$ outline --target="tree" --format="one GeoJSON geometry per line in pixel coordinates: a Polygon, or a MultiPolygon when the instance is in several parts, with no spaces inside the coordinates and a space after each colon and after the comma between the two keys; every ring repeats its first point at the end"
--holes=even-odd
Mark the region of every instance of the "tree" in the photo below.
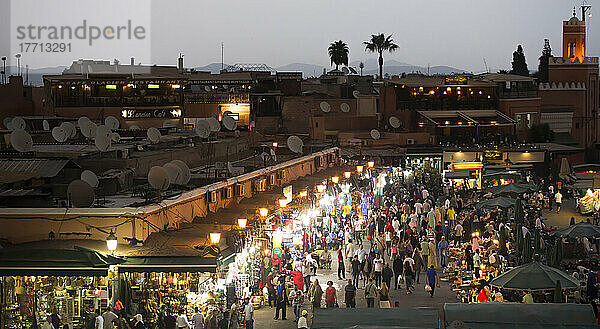
{"type": "Polygon", "coordinates": [[[538,76],[540,82],[548,82],[548,71],[549,59],[552,55],[552,50],[550,46],[549,41],[548,39],[544,39],[544,46],[542,50],[542,54],[539,58],[538,73],[539,78],[538,76]]]}
{"type": "Polygon", "coordinates": [[[360,62],[359,66],[360,70],[360,74],[361,76],[363,75],[364,63],[362,62],[360,62]]]}
{"type": "Polygon", "coordinates": [[[387,51],[389,52],[393,52],[399,48],[399,46],[393,42],[392,35],[388,35],[387,38],[383,33],[371,35],[371,39],[364,42],[365,50],[373,53],[377,53],[379,56],[378,60],[379,64],[379,79],[382,80],[383,76],[383,52],[387,51]]]}
{"type": "Polygon", "coordinates": [[[497,72],[500,74],[510,74],[510,71],[502,69],[497,72]]]}
{"type": "Polygon", "coordinates": [[[513,57],[511,74],[513,74],[525,76],[529,76],[529,72],[526,61],[523,49],[521,45],[518,45],[517,50],[513,53],[513,57]]]}
{"type": "Polygon", "coordinates": [[[328,49],[328,53],[331,60],[331,65],[335,64],[337,70],[340,65],[348,65],[348,59],[349,49],[346,43],[341,40],[335,41],[331,43],[328,49]]]}

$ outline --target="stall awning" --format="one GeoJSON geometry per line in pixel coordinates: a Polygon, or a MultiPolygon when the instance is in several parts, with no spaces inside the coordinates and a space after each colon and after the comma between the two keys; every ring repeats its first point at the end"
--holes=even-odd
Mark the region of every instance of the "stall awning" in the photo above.
{"type": "Polygon", "coordinates": [[[0,276],[103,276],[107,275],[109,267],[123,262],[122,258],[118,258],[85,248],[76,247],[73,249],[11,249],[0,251],[0,276]]]}
{"type": "Polygon", "coordinates": [[[314,316],[313,323],[311,328],[316,329],[377,328],[384,328],[389,329],[396,328],[400,329],[415,328],[438,328],[438,312],[437,308],[429,307],[418,307],[410,308],[407,307],[403,308],[369,308],[365,309],[349,308],[335,308],[317,309],[314,316]]]}
{"type": "Polygon", "coordinates": [[[120,272],[196,272],[216,272],[217,264],[217,257],[185,256],[146,256],[144,257],[127,257],[124,263],[119,265],[118,268],[120,272]]]}
{"type": "Polygon", "coordinates": [[[470,171],[466,170],[463,170],[459,171],[445,172],[445,178],[448,179],[466,179],[470,177],[470,171]]]}

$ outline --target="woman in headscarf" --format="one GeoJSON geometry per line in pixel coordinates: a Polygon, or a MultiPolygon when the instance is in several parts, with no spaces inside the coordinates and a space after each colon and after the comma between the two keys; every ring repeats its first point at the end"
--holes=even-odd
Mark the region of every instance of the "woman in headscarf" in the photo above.
{"type": "Polygon", "coordinates": [[[137,314],[134,319],[133,324],[133,329],[144,329],[146,328],[143,322],[143,318],[141,314],[137,314]]]}

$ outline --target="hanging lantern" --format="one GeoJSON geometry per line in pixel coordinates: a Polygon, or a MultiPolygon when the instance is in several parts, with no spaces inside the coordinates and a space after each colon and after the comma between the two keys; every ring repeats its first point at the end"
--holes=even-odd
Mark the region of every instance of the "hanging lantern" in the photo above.
{"type": "Polygon", "coordinates": [[[324,186],[326,185],[320,184],[316,186],[317,190],[317,192],[321,193],[324,192],[326,187],[324,186]]]}
{"type": "Polygon", "coordinates": [[[285,198],[281,199],[279,199],[278,202],[279,202],[279,206],[282,208],[285,208],[288,202],[289,201],[285,198]]]}
{"type": "Polygon", "coordinates": [[[111,230],[106,240],[107,245],[107,249],[112,252],[116,250],[118,245],[117,238],[112,230],[111,230]]]}
{"type": "Polygon", "coordinates": [[[362,173],[364,168],[364,166],[360,165],[358,166],[356,166],[356,170],[358,173],[362,173]]]}
{"type": "Polygon", "coordinates": [[[304,190],[300,192],[299,195],[301,197],[305,197],[307,196],[307,192],[308,191],[304,190]]]}
{"type": "Polygon", "coordinates": [[[348,179],[351,177],[351,172],[347,171],[345,173],[344,171],[344,176],[347,180],[348,179]]]}
{"type": "Polygon", "coordinates": [[[238,218],[238,227],[241,229],[245,229],[247,224],[247,219],[245,218],[238,218]]]}
{"type": "Polygon", "coordinates": [[[339,177],[337,176],[333,176],[331,179],[333,183],[337,184],[339,181],[339,177]]]}
{"type": "Polygon", "coordinates": [[[219,232],[213,232],[209,234],[211,244],[218,244],[220,241],[221,237],[221,233],[219,232]]]}
{"type": "Polygon", "coordinates": [[[373,168],[375,163],[373,162],[375,161],[369,161],[368,163],[368,167],[371,168],[373,168]]]}
{"type": "Polygon", "coordinates": [[[259,208],[259,213],[261,217],[267,217],[268,213],[268,209],[266,208],[259,208]]]}

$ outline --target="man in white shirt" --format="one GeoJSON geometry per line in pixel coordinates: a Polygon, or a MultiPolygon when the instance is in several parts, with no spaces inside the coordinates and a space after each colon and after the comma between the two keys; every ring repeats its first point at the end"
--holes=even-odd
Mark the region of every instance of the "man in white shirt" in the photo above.
{"type": "Polygon", "coordinates": [[[400,222],[396,216],[392,222],[392,226],[397,235],[401,234],[400,233],[400,222]]]}
{"type": "Polygon", "coordinates": [[[555,200],[557,208],[557,213],[560,213],[560,211],[562,203],[562,197],[563,197],[559,190],[555,195],[555,200]]]}
{"type": "Polygon", "coordinates": [[[194,325],[193,329],[203,329],[204,327],[204,317],[203,315],[199,310],[197,306],[195,309],[195,314],[193,314],[191,319],[194,325]]]}
{"type": "Polygon", "coordinates": [[[423,205],[420,201],[421,200],[416,200],[418,201],[414,204],[415,212],[418,216],[419,215],[422,213],[422,209],[423,205]]]}
{"type": "Polygon", "coordinates": [[[374,275],[375,283],[379,288],[381,285],[382,277],[382,273],[384,262],[383,257],[382,259],[381,254],[378,253],[373,261],[374,271],[374,275]]]}
{"type": "Polygon", "coordinates": [[[303,310],[302,312],[302,316],[299,318],[297,326],[298,329],[309,329],[308,325],[307,320],[308,313],[307,310],[303,310]]]}
{"type": "Polygon", "coordinates": [[[346,253],[345,253],[347,260],[347,262],[349,265],[348,271],[351,272],[351,262],[355,252],[357,249],[355,245],[353,243],[352,239],[349,239],[346,248],[346,253]]]}
{"type": "Polygon", "coordinates": [[[101,310],[97,309],[95,311],[95,322],[94,329],[104,329],[104,320],[102,316],[100,315],[100,311],[101,310]]]}
{"type": "Polygon", "coordinates": [[[249,299],[248,300],[247,298],[246,303],[244,310],[245,315],[246,329],[253,329],[254,319],[254,308],[252,304],[249,299]]]}
{"type": "Polygon", "coordinates": [[[422,191],[422,196],[424,200],[427,200],[429,196],[429,194],[428,190],[424,188],[422,191]]]}
{"type": "Polygon", "coordinates": [[[176,325],[178,329],[184,329],[190,328],[190,325],[186,316],[183,309],[180,309],[178,314],[179,314],[177,318],[176,319],[176,325]]]}

